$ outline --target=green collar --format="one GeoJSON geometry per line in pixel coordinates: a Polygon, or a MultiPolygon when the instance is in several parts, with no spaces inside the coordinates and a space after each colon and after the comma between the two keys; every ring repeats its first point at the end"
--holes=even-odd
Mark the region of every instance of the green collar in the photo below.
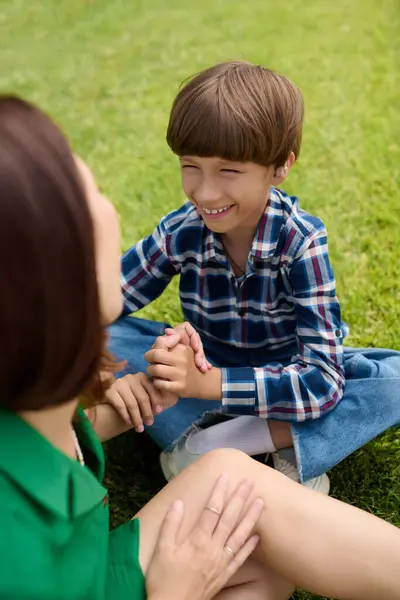
{"type": "Polygon", "coordinates": [[[105,498],[107,491],[100,483],[104,474],[104,455],[101,445],[83,412],[79,410],[79,417],[76,428],[80,443],[84,449],[89,449],[96,459],[95,473],[62,453],[49,443],[45,438],[13,412],[0,409],[0,470],[26,495],[31,497],[36,503],[66,519],[75,518],[92,509],[105,498]]]}

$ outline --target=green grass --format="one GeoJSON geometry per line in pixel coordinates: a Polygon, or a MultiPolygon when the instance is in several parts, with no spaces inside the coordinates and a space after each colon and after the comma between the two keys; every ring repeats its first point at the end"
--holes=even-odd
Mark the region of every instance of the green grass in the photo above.
{"type": "MultiPolygon", "coordinates": [[[[124,247],[150,231],[164,213],[182,201],[177,164],[164,142],[169,107],[182,79],[204,67],[224,59],[243,58],[280,70],[295,81],[303,91],[307,108],[302,155],[284,189],[299,196],[304,208],[322,217],[327,225],[344,318],[352,325],[348,345],[400,348],[400,257],[398,69],[399,12],[396,0],[319,0],[282,2],[277,0],[203,0],[195,4],[178,0],[161,1],[85,0],[0,0],[0,89],[17,92],[40,104],[60,122],[78,152],[91,163],[102,189],[114,200],[121,214],[124,247]]],[[[400,525],[400,440],[397,432],[389,432],[355,454],[332,472],[333,494],[400,525]]],[[[108,481],[111,488],[114,525],[128,518],[162,485],[154,447],[142,438],[127,435],[110,443],[108,481]]],[[[160,299],[143,312],[148,317],[177,323],[181,317],[175,285],[160,299]]]]}

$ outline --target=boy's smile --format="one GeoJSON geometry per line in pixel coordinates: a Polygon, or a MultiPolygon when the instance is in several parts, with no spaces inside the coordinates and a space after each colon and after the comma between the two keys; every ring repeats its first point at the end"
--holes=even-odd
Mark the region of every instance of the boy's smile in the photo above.
{"type": "Polygon", "coordinates": [[[220,208],[210,209],[205,207],[205,206],[200,205],[199,207],[202,212],[206,217],[210,219],[217,220],[221,218],[224,218],[227,214],[234,206],[234,204],[233,204],[220,208]]]}

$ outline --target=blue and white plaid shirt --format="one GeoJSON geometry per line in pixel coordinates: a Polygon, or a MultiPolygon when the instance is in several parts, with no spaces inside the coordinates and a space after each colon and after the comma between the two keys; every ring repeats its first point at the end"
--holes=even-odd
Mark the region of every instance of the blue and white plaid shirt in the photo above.
{"type": "Polygon", "coordinates": [[[234,277],[220,238],[208,229],[193,205],[189,202],[163,218],[153,233],[129,249],[122,258],[122,285],[125,313],[137,311],[158,297],[175,275],[180,275],[180,300],[185,317],[202,336],[239,348],[285,349],[297,341],[298,353],[287,366],[276,363],[257,368],[247,366],[222,369],[222,404],[225,412],[237,414],[255,414],[262,417],[295,421],[318,418],[334,408],[342,397],[344,382],[340,307],[336,296],[335,281],[328,255],[327,234],[322,221],[299,209],[297,198],[272,188],[266,209],[260,220],[249,257],[245,276],[239,280],[234,277]]]}

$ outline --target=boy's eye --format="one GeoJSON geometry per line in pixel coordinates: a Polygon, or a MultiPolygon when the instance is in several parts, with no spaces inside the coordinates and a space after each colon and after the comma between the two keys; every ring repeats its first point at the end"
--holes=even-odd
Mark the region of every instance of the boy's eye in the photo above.
{"type": "Polygon", "coordinates": [[[221,172],[233,173],[237,174],[241,173],[241,171],[233,169],[221,169],[221,172]]]}
{"type": "Polygon", "coordinates": [[[198,167],[193,165],[182,165],[180,166],[184,169],[198,169],[198,167]]]}

